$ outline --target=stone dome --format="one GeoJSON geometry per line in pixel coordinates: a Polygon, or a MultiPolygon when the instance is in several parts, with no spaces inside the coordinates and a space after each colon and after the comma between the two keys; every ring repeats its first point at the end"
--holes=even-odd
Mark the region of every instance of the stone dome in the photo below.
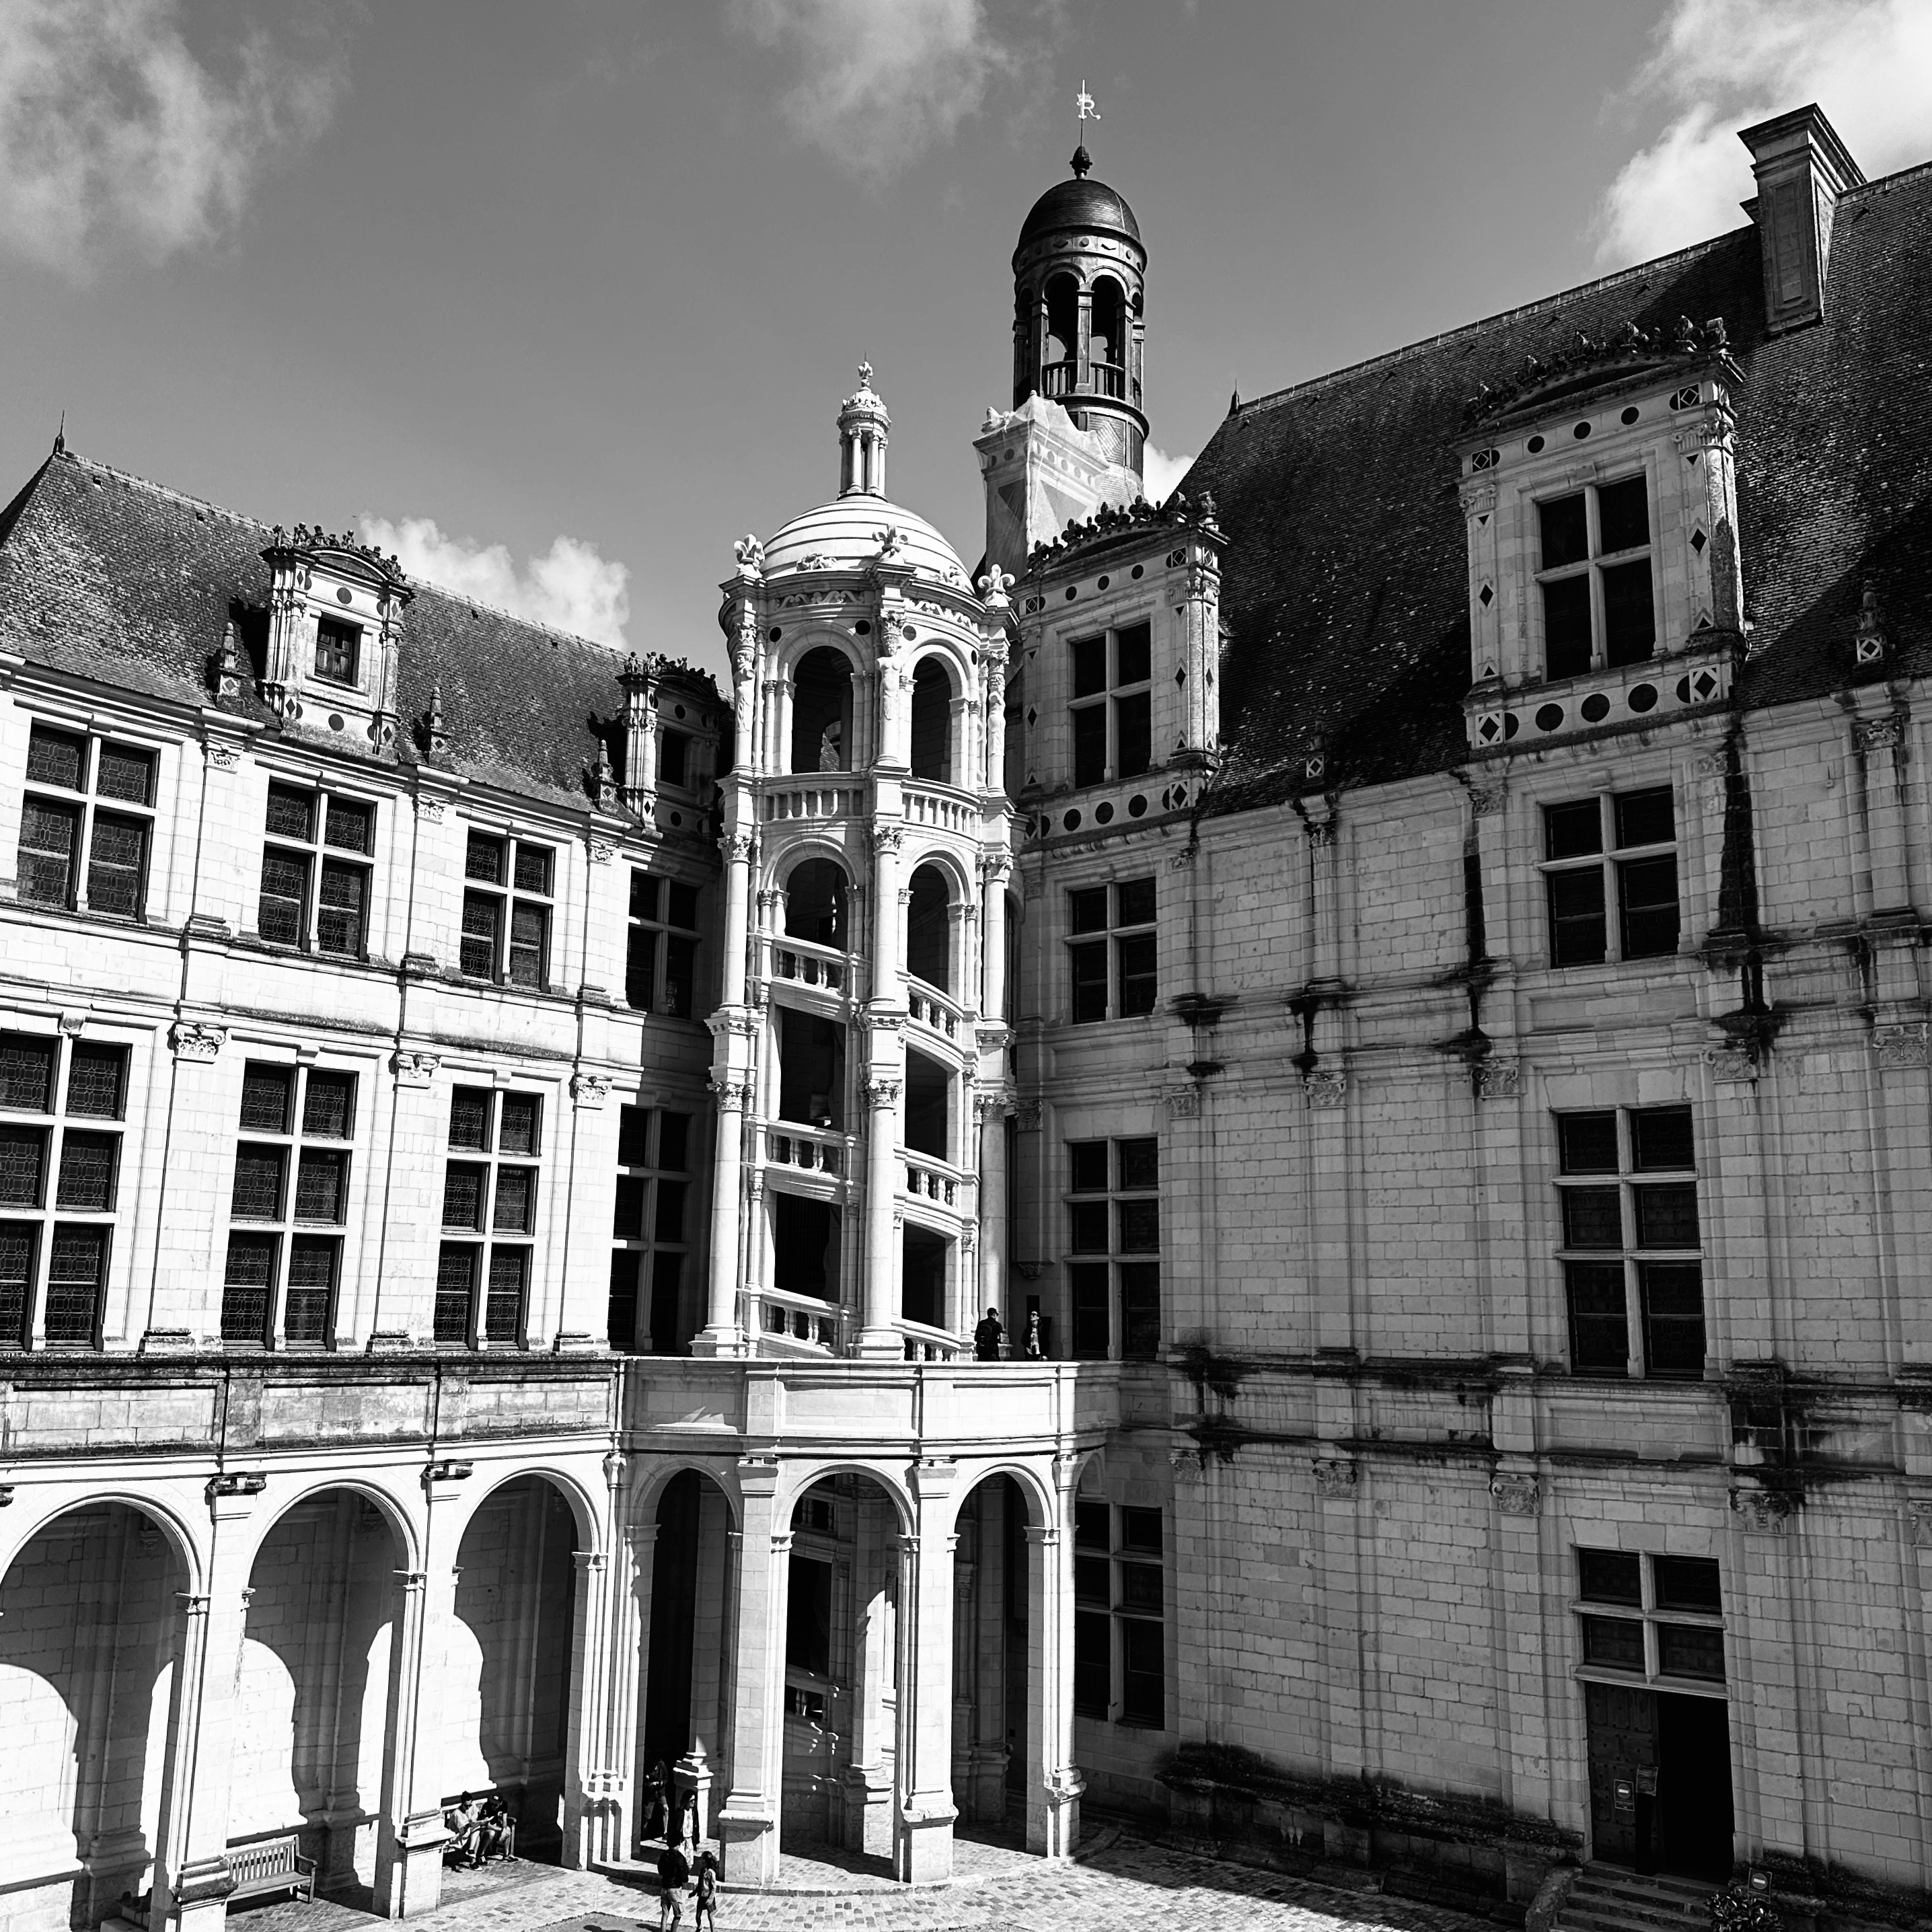
{"type": "Polygon", "coordinates": [[[910,565],[917,574],[970,590],[970,579],[958,555],[937,530],[922,518],[878,496],[854,493],[818,506],[787,522],[764,545],[764,568],[767,577],[794,570],[862,568],[880,556],[882,531],[897,531],[896,560],[910,565]]]}
{"type": "Polygon", "coordinates": [[[1025,220],[1016,248],[1016,255],[1042,236],[1062,232],[1120,233],[1138,244],[1142,239],[1136,218],[1124,197],[1103,182],[1084,176],[1056,183],[1037,200],[1025,220]]]}

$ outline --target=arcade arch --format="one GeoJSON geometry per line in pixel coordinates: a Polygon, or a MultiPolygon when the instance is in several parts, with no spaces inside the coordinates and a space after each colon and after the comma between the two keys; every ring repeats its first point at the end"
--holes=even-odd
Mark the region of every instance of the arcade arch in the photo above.
{"type": "Polygon", "coordinates": [[[796,775],[853,770],[854,680],[852,662],[844,652],[827,644],[806,651],[791,673],[790,770],[796,775]]]}

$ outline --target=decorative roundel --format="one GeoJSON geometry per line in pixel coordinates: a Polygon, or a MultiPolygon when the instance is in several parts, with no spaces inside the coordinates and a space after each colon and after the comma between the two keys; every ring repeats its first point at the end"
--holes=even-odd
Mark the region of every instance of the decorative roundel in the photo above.
{"type": "Polygon", "coordinates": [[[1690,683],[1689,677],[1686,676],[1678,681],[1676,691],[1676,698],[1680,704],[1688,704],[1690,700],[1690,683]]]}
{"type": "Polygon", "coordinates": [[[1593,724],[1600,722],[1609,714],[1610,702],[1608,697],[1601,693],[1593,693],[1586,698],[1580,706],[1580,712],[1584,721],[1593,724]]]}
{"type": "Polygon", "coordinates": [[[1113,806],[1110,802],[1102,802],[1096,808],[1094,814],[1097,823],[1104,825],[1111,822],[1114,814],[1113,806]]]}
{"type": "Polygon", "coordinates": [[[1096,589],[1104,590],[1109,587],[1110,578],[1107,574],[1102,574],[1097,579],[1096,589]]]}
{"type": "Polygon", "coordinates": [[[908,624],[902,626],[902,634],[904,639],[909,642],[915,640],[917,634],[914,626],[908,624]]]}
{"type": "Polygon", "coordinates": [[[680,827],[683,823],[683,818],[682,813],[674,811],[670,814],[670,822],[674,828],[680,827]]]}
{"type": "Polygon", "coordinates": [[[1148,808],[1144,794],[1137,794],[1132,796],[1128,802],[1127,809],[1130,817],[1138,818],[1144,815],[1148,808]]]}
{"type": "Polygon", "coordinates": [[[862,619],[857,621],[854,626],[855,634],[860,636],[870,635],[871,626],[869,620],[862,619]]]}
{"type": "Polygon", "coordinates": [[[1503,734],[1505,742],[1514,738],[1520,729],[1520,722],[1518,714],[1511,711],[1504,712],[1503,722],[1503,734]]]}
{"type": "Polygon", "coordinates": [[[1534,454],[1540,453],[1546,446],[1544,438],[1539,434],[1531,437],[1528,440],[1526,446],[1528,454],[1534,454]]]}
{"type": "Polygon", "coordinates": [[[1072,601],[1078,596],[1078,587],[1075,586],[1069,586],[1065,591],[1065,598],[1068,601],[1072,601]]]}
{"type": "Polygon", "coordinates": [[[1137,563],[1131,568],[1130,575],[1132,579],[1137,580],[1142,578],[1144,574],[1144,566],[1137,563]]]}
{"type": "Polygon", "coordinates": [[[1592,427],[1589,422],[1585,421],[1576,424],[1573,430],[1573,436],[1578,440],[1586,440],[1592,434],[1592,427]]]}
{"type": "Polygon", "coordinates": [[[352,602],[352,593],[346,586],[339,586],[336,592],[337,601],[342,605],[347,606],[352,602]]]}
{"type": "Polygon", "coordinates": [[[1555,730],[1563,724],[1564,718],[1564,707],[1558,704],[1545,704],[1535,712],[1534,721],[1538,729],[1545,732],[1555,730]]]}
{"type": "Polygon", "coordinates": [[[1014,460],[1016,454],[1016,449],[1010,446],[1004,452],[1004,460],[1010,461],[1014,460]]]}
{"type": "Polygon", "coordinates": [[[1069,832],[1077,830],[1082,824],[1082,814],[1078,808],[1072,808],[1066,812],[1062,821],[1064,830],[1069,832]]]}
{"type": "Polygon", "coordinates": [[[1632,711],[1640,714],[1647,712],[1655,706],[1658,700],[1659,694],[1655,686],[1647,682],[1633,686],[1627,695],[1627,703],[1632,711]]]}
{"type": "Polygon", "coordinates": [[[678,719],[682,720],[686,717],[686,708],[680,704],[674,706],[674,716],[678,719]]]}
{"type": "Polygon", "coordinates": [[[776,626],[772,626],[768,633],[769,640],[775,644],[781,640],[782,634],[782,628],[776,626]]]}
{"type": "Polygon", "coordinates": [[[1633,405],[1626,407],[1622,412],[1620,420],[1625,426],[1634,424],[1639,420],[1640,412],[1636,406],[1633,405]]]}
{"type": "Polygon", "coordinates": [[[328,722],[332,729],[339,731],[344,728],[344,720],[340,713],[332,713],[329,715],[328,722]]]}

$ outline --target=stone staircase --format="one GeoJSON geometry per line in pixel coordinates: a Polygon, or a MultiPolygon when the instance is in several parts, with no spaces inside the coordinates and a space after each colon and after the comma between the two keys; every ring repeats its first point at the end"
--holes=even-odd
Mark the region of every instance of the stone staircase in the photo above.
{"type": "Polygon", "coordinates": [[[1708,1900],[1718,1888],[1716,1884],[1660,1874],[1643,1874],[1605,1863],[1587,1864],[1570,1889],[1553,1922],[1552,1932],[1708,1932],[1708,1900]]]}

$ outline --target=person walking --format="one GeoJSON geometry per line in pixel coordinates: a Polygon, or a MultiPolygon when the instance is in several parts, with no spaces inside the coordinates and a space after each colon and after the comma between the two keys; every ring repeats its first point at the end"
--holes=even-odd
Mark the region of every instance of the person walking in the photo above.
{"type": "Polygon", "coordinates": [[[694,1932],[716,1932],[716,1903],[720,1871],[716,1855],[707,1848],[700,1852],[696,1861],[694,1877],[694,1932]]]}
{"type": "Polygon", "coordinates": [[[671,1837],[667,1808],[668,1768],[662,1760],[653,1764],[646,1778],[645,1815],[640,1836],[646,1841],[662,1836],[668,1843],[671,1837]]]}
{"type": "Polygon", "coordinates": [[[988,1305],[983,1318],[976,1325],[974,1338],[976,1358],[981,1361],[999,1360],[1000,1349],[1004,1340],[1005,1332],[996,1307],[988,1305]]]}
{"type": "Polygon", "coordinates": [[[659,1932],[671,1932],[671,1929],[681,1925],[684,1889],[690,1879],[690,1865],[677,1844],[674,1842],[668,1844],[658,1860],[657,1869],[660,1887],[661,1916],[659,1932]]]}

